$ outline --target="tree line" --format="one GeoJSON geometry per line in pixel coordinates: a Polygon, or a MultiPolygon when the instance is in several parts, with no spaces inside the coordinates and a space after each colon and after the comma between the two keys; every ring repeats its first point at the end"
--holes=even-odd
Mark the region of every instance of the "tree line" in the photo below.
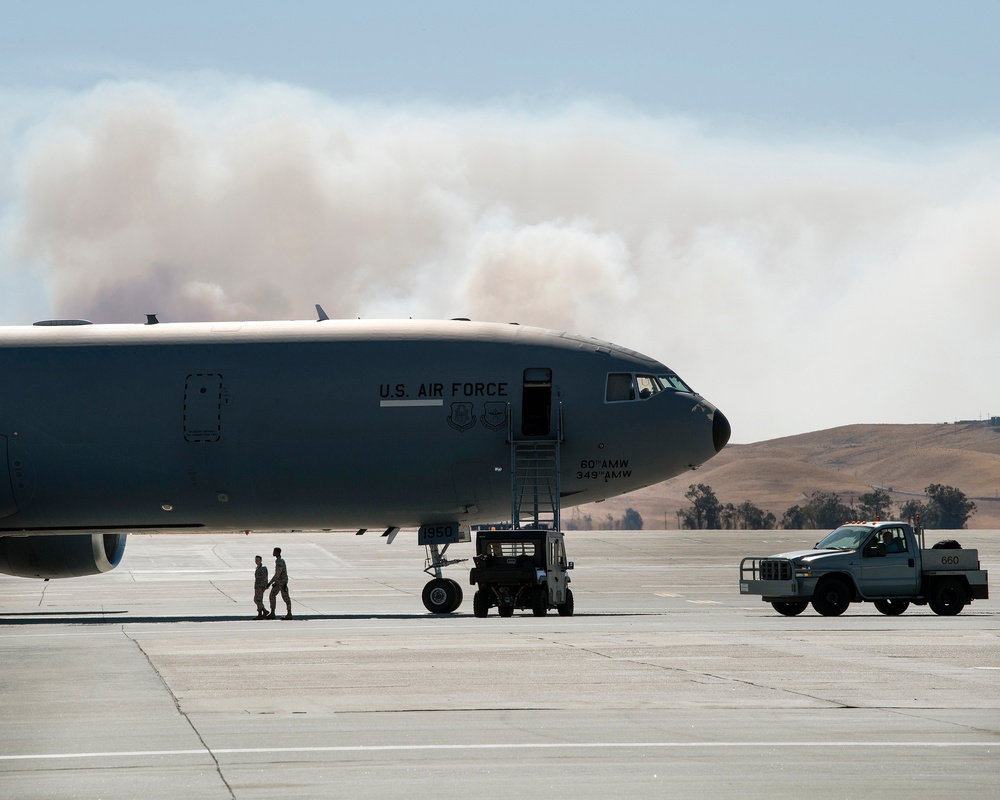
{"type": "Polygon", "coordinates": [[[590,514],[585,514],[574,517],[563,523],[564,530],[643,530],[643,518],[635,509],[627,507],[622,518],[616,518],[611,514],[596,519],[590,514]]]}
{"type": "MultiPolygon", "coordinates": [[[[837,493],[814,492],[806,503],[794,505],[787,509],[779,522],[772,512],[762,510],[748,500],[738,505],[721,503],[708,484],[691,484],[684,497],[691,502],[690,506],[677,512],[679,527],[685,529],[728,529],[732,530],[789,529],[833,529],[851,520],[893,519],[893,505],[889,490],[878,488],[859,496],[857,506],[852,501],[845,503],[837,493]]],[[[915,499],[899,504],[896,514],[901,519],[919,518],[923,526],[935,529],[963,529],[977,507],[957,488],[940,484],[932,484],[925,489],[926,503],[915,499]]]]}

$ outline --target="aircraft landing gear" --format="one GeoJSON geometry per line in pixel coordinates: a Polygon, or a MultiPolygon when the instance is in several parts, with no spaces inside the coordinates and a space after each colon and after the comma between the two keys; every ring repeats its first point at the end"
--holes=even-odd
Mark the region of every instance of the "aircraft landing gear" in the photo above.
{"type": "Polygon", "coordinates": [[[436,578],[426,584],[422,593],[422,599],[426,608],[433,613],[442,614],[450,613],[458,608],[463,599],[463,592],[459,584],[452,579],[436,578]]]}
{"type": "Polygon", "coordinates": [[[444,557],[449,545],[441,546],[435,543],[427,545],[427,554],[424,571],[435,577],[425,585],[422,594],[422,599],[426,609],[432,613],[439,614],[446,614],[457,610],[463,599],[463,590],[457,582],[451,579],[447,579],[442,576],[442,568],[450,565],[467,561],[467,559],[448,559],[444,557]]]}

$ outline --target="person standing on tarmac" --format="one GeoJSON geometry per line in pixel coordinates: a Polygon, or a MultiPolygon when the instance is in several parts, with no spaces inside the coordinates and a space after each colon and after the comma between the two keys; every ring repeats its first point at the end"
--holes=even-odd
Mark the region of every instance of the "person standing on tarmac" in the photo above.
{"type": "Polygon", "coordinates": [[[267,613],[263,601],[264,592],[268,585],[268,568],[262,564],[262,557],[258,554],[255,558],[256,569],[255,567],[254,599],[257,609],[257,615],[256,619],[262,619],[266,617],[267,613]]]}
{"type": "Polygon", "coordinates": [[[279,591],[286,606],[287,612],[283,619],[292,619],[291,604],[288,589],[288,578],[286,565],[284,560],[281,556],[281,548],[275,547],[273,553],[275,560],[275,572],[269,583],[271,589],[269,597],[270,611],[266,618],[275,619],[276,598],[279,591]]]}

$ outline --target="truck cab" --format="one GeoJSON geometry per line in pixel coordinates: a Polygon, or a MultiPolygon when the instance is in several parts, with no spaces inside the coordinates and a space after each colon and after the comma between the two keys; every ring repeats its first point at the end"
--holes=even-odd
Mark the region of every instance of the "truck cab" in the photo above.
{"type": "Polygon", "coordinates": [[[891,615],[903,613],[910,604],[928,604],[936,614],[957,615],[971,600],[988,598],[988,575],[980,569],[977,550],[962,550],[959,543],[947,540],[928,549],[923,546],[923,531],[903,522],[894,521],[848,522],[821,539],[812,550],[790,552],[767,557],[745,557],[740,564],[740,594],[758,594],[784,616],[796,616],[810,604],[823,616],[841,615],[852,602],[872,602],[881,613],[891,615]]]}

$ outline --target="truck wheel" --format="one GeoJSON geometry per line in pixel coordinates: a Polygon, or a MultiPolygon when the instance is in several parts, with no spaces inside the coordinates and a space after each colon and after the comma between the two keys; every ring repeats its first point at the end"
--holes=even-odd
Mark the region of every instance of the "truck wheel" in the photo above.
{"type": "Polygon", "coordinates": [[[498,613],[500,617],[513,617],[514,608],[512,604],[505,603],[501,603],[498,607],[498,613]]]}
{"type": "Polygon", "coordinates": [[[547,615],[548,609],[548,592],[547,587],[539,587],[535,589],[532,598],[532,612],[534,616],[543,616],[547,615]]]}
{"type": "Polygon", "coordinates": [[[490,600],[488,592],[484,590],[477,590],[474,595],[473,600],[473,605],[474,615],[480,618],[484,618],[488,616],[490,605],[490,600]]]}
{"type": "Polygon", "coordinates": [[[849,586],[844,579],[837,577],[828,577],[821,581],[816,590],[811,602],[814,609],[823,616],[838,616],[844,613],[850,604],[852,597],[849,586]]]}
{"type": "Polygon", "coordinates": [[[959,614],[966,604],[966,593],[961,582],[953,578],[946,578],[935,583],[931,590],[928,600],[931,609],[938,615],[949,616],[959,614]]]}
{"type": "Polygon", "coordinates": [[[908,600],[892,599],[874,600],[874,607],[883,615],[894,616],[899,615],[905,612],[910,604],[908,600]]]}
{"type": "Polygon", "coordinates": [[[430,581],[425,585],[422,595],[423,602],[428,611],[438,614],[452,613],[462,601],[462,592],[460,587],[455,581],[448,579],[435,579],[430,581]]]}
{"type": "Polygon", "coordinates": [[[779,614],[786,616],[795,616],[802,613],[808,605],[808,602],[802,601],[794,602],[772,602],[771,605],[779,614]]]}
{"type": "Polygon", "coordinates": [[[560,616],[572,616],[574,613],[574,599],[572,590],[567,588],[566,593],[566,599],[564,603],[556,607],[560,616]]]}

